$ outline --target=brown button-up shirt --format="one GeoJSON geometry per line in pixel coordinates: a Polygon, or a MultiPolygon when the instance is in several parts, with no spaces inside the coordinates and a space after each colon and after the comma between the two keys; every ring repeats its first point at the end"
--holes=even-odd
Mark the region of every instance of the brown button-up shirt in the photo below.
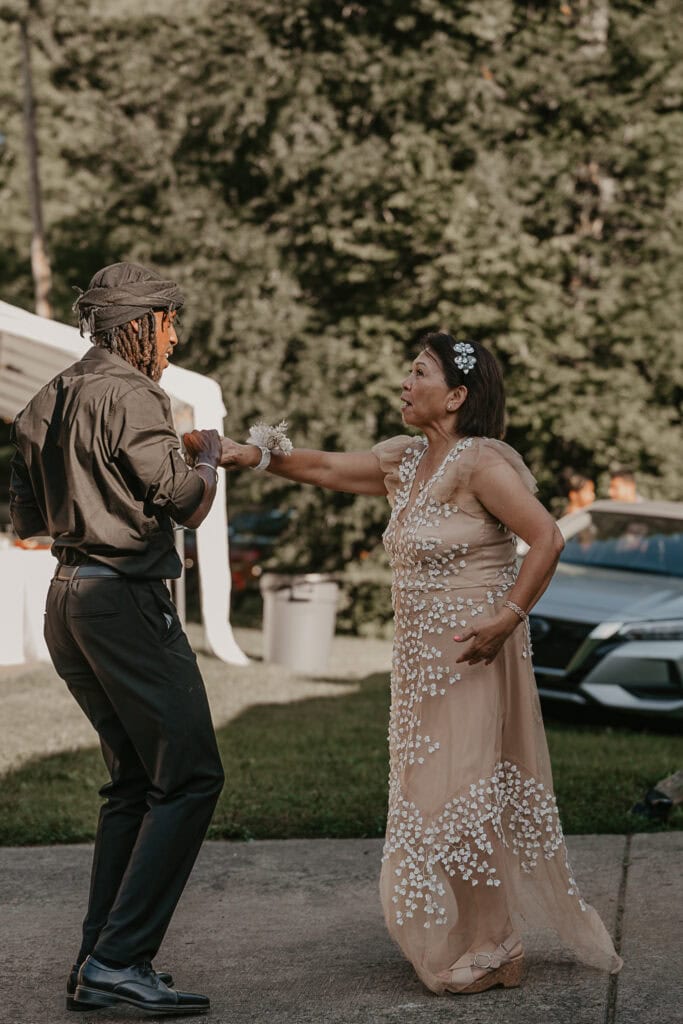
{"type": "Polygon", "coordinates": [[[184,463],[171,417],[170,400],[162,388],[119,356],[94,346],[77,362],[62,372],[36,394],[13,423],[13,441],[17,450],[12,461],[10,512],[14,528],[21,538],[48,533],[53,539],[52,552],[63,562],[72,563],[90,559],[108,565],[125,575],[152,578],[177,578],[182,570],[174,543],[172,519],[181,523],[191,516],[202,499],[205,487],[200,475],[184,463]]]}

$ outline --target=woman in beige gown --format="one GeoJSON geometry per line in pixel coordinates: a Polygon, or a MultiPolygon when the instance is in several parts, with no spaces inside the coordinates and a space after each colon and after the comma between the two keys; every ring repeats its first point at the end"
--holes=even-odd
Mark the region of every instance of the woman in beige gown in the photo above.
{"type": "MultiPolygon", "coordinates": [[[[363,453],[328,453],[297,449],[290,455],[273,455],[267,468],[283,477],[343,491],[387,495],[393,511],[383,539],[392,565],[395,630],[391,683],[389,808],[380,887],[387,928],[428,988],[435,992],[477,992],[497,984],[519,985],[523,962],[522,931],[532,925],[553,928],[577,960],[615,973],[622,963],[598,914],[582,897],[570,867],[553,791],[550,763],[533,673],[526,614],[547,587],[564,543],[551,517],[534,497],[535,481],[518,454],[503,442],[504,395],[499,367],[482,345],[455,343],[450,334],[427,335],[402,389],[403,420],[423,436],[396,436],[363,453]],[[515,543],[518,534],[530,547],[518,576],[515,543]]],[[[268,462],[267,452],[225,439],[222,465],[231,468],[268,462]]]]}

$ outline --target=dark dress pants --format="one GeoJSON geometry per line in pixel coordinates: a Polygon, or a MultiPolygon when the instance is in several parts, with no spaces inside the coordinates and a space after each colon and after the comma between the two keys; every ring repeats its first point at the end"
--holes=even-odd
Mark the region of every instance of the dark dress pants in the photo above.
{"type": "Polygon", "coordinates": [[[95,844],[88,909],[84,922],[81,956],[91,953],[128,964],[154,959],[194,863],[224,781],[204,686],[197,663],[163,582],[116,577],[77,578],[51,581],[46,610],[45,637],[54,665],[98,733],[110,780],[99,792],[105,800],[100,812],[95,844]]]}

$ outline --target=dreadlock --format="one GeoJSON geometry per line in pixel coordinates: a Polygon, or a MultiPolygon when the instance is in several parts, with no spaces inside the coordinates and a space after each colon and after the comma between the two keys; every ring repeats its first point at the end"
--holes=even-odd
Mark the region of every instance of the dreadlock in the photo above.
{"type": "MultiPolygon", "coordinates": [[[[141,372],[155,381],[159,380],[162,372],[159,363],[156,347],[156,321],[154,312],[150,311],[138,318],[137,329],[131,322],[113,327],[108,330],[97,332],[91,336],[94,344],[120,356],[141,372]]],[[[168,317],[168,312],[164,310],[164,317],[168,317]]]]}

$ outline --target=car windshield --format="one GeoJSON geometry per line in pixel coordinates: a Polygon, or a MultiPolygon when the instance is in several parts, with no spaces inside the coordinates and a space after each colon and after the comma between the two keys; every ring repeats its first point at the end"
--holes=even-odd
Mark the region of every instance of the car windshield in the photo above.
{"type": "Polygon", "coordinates": [[[586,510],[590,516],[590,523],[567,540],[560,560],[566,563],[683,577],[683,521],[670,518],[640,515],[636,512],[628,514],[586,510]]]}

